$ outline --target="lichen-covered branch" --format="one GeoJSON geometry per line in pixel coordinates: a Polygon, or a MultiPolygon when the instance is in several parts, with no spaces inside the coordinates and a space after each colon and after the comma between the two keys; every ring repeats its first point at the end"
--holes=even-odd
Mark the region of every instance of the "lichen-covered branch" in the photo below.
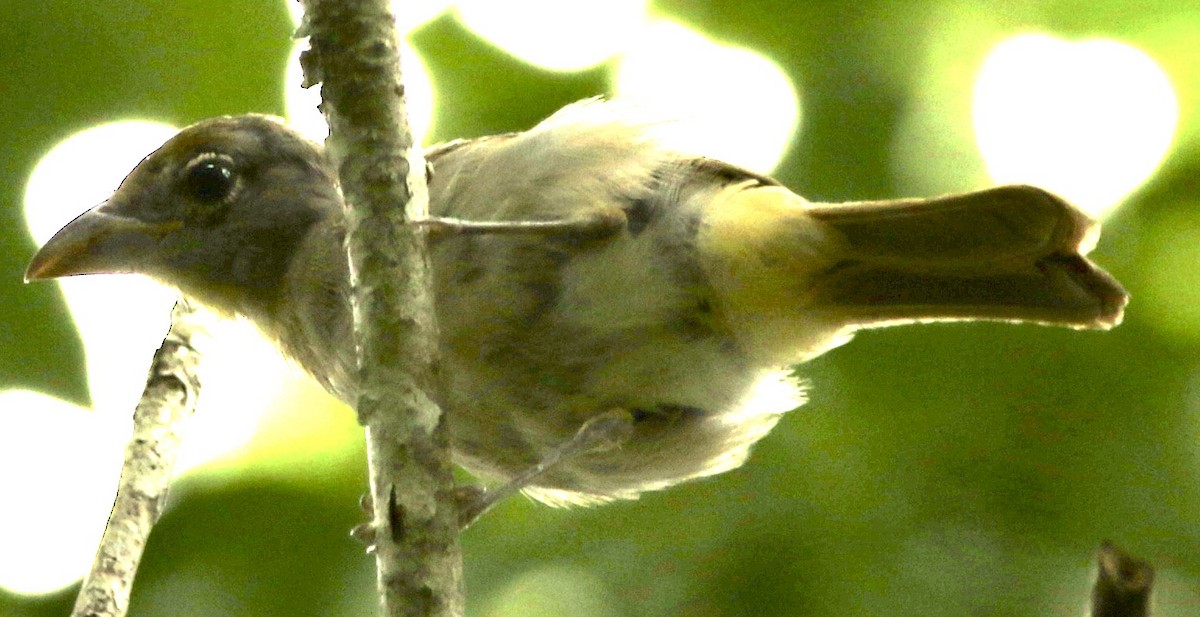
{"type": "Polygon", "coordinates": [[[1154,568],[1147,562],[1132,556],[1110,542],[1104,542],[1097,551],[1096,557],[1098,569],[1097,577],[1092,592],[1089,617],[1147,617],[1150,613],[1151,592],[1154,579],[1154,568]]]}
{"type": "Polygon", "coordinates": [[[388,0],[302,0],[306,13],[303,32],[310,36],[310,48],[302,58],[307,84],[322,83],[322,107],[331,128],[327,146],[347,202],[347,243],[350,260],[356,343],[359,349],[359,393],[356,405],[360,422],[366,425],[379,585],[384,616],[461,616],[463,608],[457,516],[447,432],[433,392],[437,349],[429,262],[423,231],[407,222],[425,217],[428,206],[425,165],[408,123],[399,60],[399,41],[388,0]]]}
{"type": "Polygon", "coordinates": [[[133,432],[127,447],[116,499],[91,571],[87,576],[79,593],[72,615],[76,617],[118,617],[126,614],[134,577],[153,525],[157,522],[165,504],[181,440],[182,421],[192,416],[200,388],[197,372],[209,316],[181,299],[173,309],[171,329],[153,358],[145,389],[134,413],[133,432]]]}

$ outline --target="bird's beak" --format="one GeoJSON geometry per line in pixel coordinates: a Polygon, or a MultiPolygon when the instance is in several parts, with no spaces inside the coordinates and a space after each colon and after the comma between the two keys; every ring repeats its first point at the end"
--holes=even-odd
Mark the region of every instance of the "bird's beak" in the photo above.
{"type": "Polygon", "coordinates": [[[179,222],[149,223],[108,211],[104,203],[77,217],[54,235],[32,258],[24,277],[26,282],[75,275],[107,273],[131,272],[155,252],[163,236],[180,227],[179,222]]]}

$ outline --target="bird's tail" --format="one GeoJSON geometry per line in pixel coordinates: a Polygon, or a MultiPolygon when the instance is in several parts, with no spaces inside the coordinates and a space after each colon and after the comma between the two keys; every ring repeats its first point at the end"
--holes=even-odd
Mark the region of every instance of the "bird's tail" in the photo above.
{"type": "MultiPolygon", "coordinates": [[[[824,205],[810,204],[779,187],[748,188],[714,201],[722,208],[708,217],[701,239],[714,287],[739,320],[759,323],[739,327],[766,330],[753,335],[757,339],[800,336],[818,323],[849,330],[916,322],[978,320],[1028,322],[1082,329],[1107,329],[1119,323],[1128,297],[1117,281],[1085,257],[1098,240],[1099,226],[1067,202],[1043,190],[1027,186],[1010,186],[936,198],[824,205]],[[807,321],[795,323],[801,313],[807,321]]],[[[806,350],[808,341],[790,342],[806,350]]]]}
{"type": "Polygon", "coordinates": [[[860,325],[869,326],[910,321],[981,320],[1023,321],[1082,329],[1106,329],[1119,324],[1128,295],[1115,279],[1086,258],[1099,238],[1099,226],[1067,202],[1043,190],[1027,186],[1007,186],[971,193],[931,199],[857,203],[811,207],[807,214],[836,231],[846,241],[838,262],[814,279],[813,307],[830,306],[860,325]]]}

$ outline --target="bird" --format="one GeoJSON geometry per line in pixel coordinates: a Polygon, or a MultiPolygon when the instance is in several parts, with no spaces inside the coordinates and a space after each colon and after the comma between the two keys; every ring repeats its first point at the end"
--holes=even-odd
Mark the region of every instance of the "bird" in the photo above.
{"type": "MultiPolygon", "coordinates": [[[[806,399],[792,368],[846,342],[859,330],[931,322],[984,320],[1104,330],[1119,324],[1129,296],[1114,278],[1086,257],[1099,240],[1099,225],[1065,200],[1036,186],[1011,185],[937,197],[825,204],[810,202],[770,177],[703,155],[675,150],[654,137],[655,121],[611,101],[588,100],[568,105],[527,131],[450,142],[427,149],[431,219],[489,224],[584,221],[554,233],[428,233],[440,359],[436,400],[445,411],[454,461],[487,483],[525,481],[518,489],[550,505],[589,504],[626,498],[738,467],[781,417],[806,399]],[[584,448],[559,456],[589,422],[615,414],[629,424],[615,447],[584,448]]],[[[247,319],[326,389],[352,406],[356,396],[345,208],[336,173],[322,147],[269,116],[249,114],[206,119],[184,129],[139,163],[106,201],[71,221],[33,256],[25,280],[99,273],[137,273],[159,280],[222,315],[247,319]]]]}

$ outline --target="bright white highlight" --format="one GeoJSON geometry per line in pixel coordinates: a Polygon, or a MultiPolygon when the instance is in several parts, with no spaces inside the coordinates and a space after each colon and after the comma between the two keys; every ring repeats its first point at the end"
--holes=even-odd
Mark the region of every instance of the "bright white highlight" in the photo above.
{"type": "Polygon", "coordinates": [[[999,183],[1032,183],[1060,194],[1096,216],[1102,216],[1150,177],[1166,156],[1180,115],[1177,98],[1168,78],[1159,65],[1141,50],[1121,42],[1100,39],[1071,43],[1044,34],[1015,36],[997,45],[981,66],[974,91],[974,125],[980,149],[992,178],[999,183]]]}
{"type": "Polygon", "coordinates": [[[618,98],[632,101],[651,112],[650,116],[677,120],[652,127],[657,136],[674,148],[716,158],[763,173],[771,171],[783,157],[800,125],[800,100],[795,88],[786,74],[777,64],[750,50],[723,45],[683,26],[667,21],[657,21],[644,28],[622,59],[613,84],[618,98]]]}
{"type": "Polygon", "coordinates": [[[0,391],[0,469],[0,493],[6,497],[0,516],[0,588],[19,594],[48,594],[75,582],[86,570],[94,554],[115,494],[124,443],[131,426],[128,411],[122,419],[93,412],[44,394],[22,390],[0,391]]]}
{"type": "MultiPolygon", "coordinates": [[[[285,112],[288,125],[313,141],[323,143],[328,134],[328,127],[317,105],[321,102],[319,86],[306,89],[302,88],[303,74],[299,62],[300,53],[309,46],[305,40],[295,44],[285,72],[285,112]]],[[[434,120],[435,100],[433,86],[429,72],[417,51],[409,45],[403,44],[400,51],[409,117],[415,142],[419,144],[423,142],[434,120]]]]}
{"type": "MultiPolygon", "coordinates": [[[[174,300],[174,293],[141,277],[104,276],[100,277],[72,277],[59,281],[84,345],[89,388],[96,410],[129,415],[141,393],[150,355],[158,346],[169,325],[169,312],[174,300]]],[[[26,186],[25,210],[27,226],[39,246],[74,217],[108,198],[126,174],[144,157],[176,133],[177,129],[168,125],[141,121],[108,123],[77,133],[57,145],[38,162],[26,186]]]]}
{"type": "Polygon", "coordinates": [[[645,19],[647,0],[458,0],[456,9],[459,19],[478,35],[512,55],[535,66],[554,71],[578,71],[595,66],[621,51],[625,42],[634,35],[645,19]]]}
{"type": "MultiPolygon", "coordinates": [[[[288,366],[270,343],[248,322],[221,320],[211,328],[212,339],[205,349],[200,371],[203,389],[194,416],[189,422],[180,449],[176,475],[196,469],[210,462],[246,454],[261,424],[292,380],[300,378],[288,366]]],[[[149,356],[142,359],[143,365],[149,361],[149,356]]]]}

